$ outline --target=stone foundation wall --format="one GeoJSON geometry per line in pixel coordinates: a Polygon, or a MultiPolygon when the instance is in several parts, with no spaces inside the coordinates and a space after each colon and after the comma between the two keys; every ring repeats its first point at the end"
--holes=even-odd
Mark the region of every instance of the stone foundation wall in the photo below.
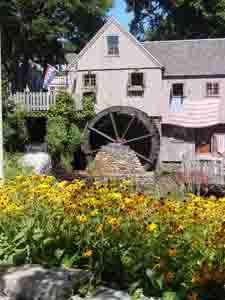
{"type": "Polygon", "coordinates": [[[114,144],[112,143],[105,146],[102,146],[101,150],[98,152],[94,161],[93,170],[92,170],[94,175],[100,175],[112,177],[115,176],[129,176],[144,175],[145,173],[144,168],[133,150],[131,150],[129,146],[118,144],[114,144]]]}

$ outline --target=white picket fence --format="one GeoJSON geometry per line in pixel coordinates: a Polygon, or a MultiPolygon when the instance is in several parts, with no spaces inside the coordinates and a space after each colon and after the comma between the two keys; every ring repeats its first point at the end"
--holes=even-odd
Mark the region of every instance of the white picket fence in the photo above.
{"type": "Polygon", "coordinates": [[[17,104],[19,104],[23,106],[26,110],[30,112],[35,111],[48,111],[51,105],[54,105],[56,102],[56,93],[52,92],[18,92],[14,94],[9,97],[17,104]]]}

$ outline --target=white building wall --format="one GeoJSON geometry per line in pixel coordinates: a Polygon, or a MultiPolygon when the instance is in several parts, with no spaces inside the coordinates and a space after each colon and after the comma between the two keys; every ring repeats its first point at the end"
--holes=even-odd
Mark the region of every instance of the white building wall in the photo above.
{"type": "MultiPolygon", "coordinates": [[[[127,90],[128,80],[130,70],[119,70],[97,71],[92,73],[96,74],[97,81],[96,106],[96,113],[111,106],[121,105],[122,106],[130,106],[135,107],[145,112],[150,116],[160,116],[161,112],[160,103],[160,99],[162,99],[162,88],[161,71],[157,69],[149,70],[139,70],[144,72],[145,80],[145,87],[143,96],[128,96],[127,90]]],[[[81,96],[83,92],[83,76],[86,72],[79,71],[77,74],[77,86],[76,93],[81,96]]]]}

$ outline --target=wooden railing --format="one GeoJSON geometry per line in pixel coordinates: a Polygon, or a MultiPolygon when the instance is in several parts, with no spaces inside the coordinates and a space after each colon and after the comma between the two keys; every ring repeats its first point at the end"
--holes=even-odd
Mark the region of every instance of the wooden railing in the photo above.
{"type": "Polygon", "coordinates": [[[197,185],[225,185],[225,177],[224,158],[215,158],[210,154],[208,154],[209,158],[207,160],[207,154],[203,155],[198,155],[194,156],[190,155],[185,155],[182,162],[180,170],[178,172],[181,181],[186,184],[197,185]]]}
{"type": "Polygon", "coordinates": [[[35,111],[48,111],[51,105],[54,105],[56,101],[56,93],[52,92],[18,92],[14,94],[9,97],[17,104],[19,104],[23,106],[26,110],[30,112],[35,111]]]}

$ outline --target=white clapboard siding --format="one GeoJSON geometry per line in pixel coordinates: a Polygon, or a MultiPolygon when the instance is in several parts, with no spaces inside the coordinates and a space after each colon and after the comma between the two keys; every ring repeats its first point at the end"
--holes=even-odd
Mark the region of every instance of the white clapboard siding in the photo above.
{"type": "Polygon", "coordinates": [[[209,99],[204,99],[200,101],[196,100],[192,100],[184,99],[183,106],[183,110],[179,112],[168,112],[163,118],[163,124],[171,124],[185,127],[198,128],[212,126],[220,123],[221,99],[219,98],[207,98],[209,99]]]}
{"type": "Polygon", "coordinates": [[[56,101],[56,94],[52,92],[37,92],[39,93],[33,92],[18,92],[15,94],[11,95],[11,99],[15,101],[16,105],[17,104],[23,105],[26,110],[29,111],[48,111],[51,105],[54,105],[56,101]]]}

